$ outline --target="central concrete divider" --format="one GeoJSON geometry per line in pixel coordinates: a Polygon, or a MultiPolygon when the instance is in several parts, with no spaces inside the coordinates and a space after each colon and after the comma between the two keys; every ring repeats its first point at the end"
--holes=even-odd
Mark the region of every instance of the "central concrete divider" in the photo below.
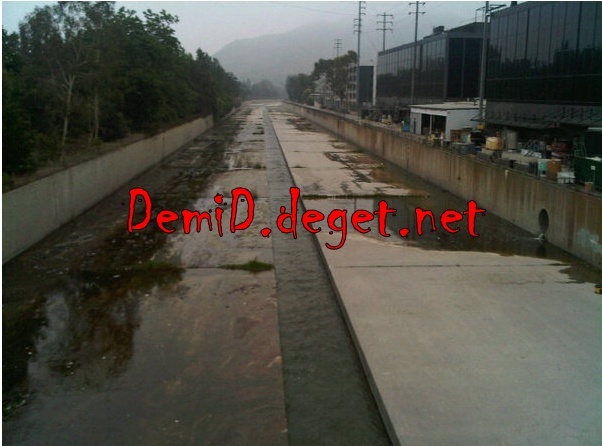
{"type": "Polygon", "coordinates": [[[597,267],[602,269],[602,197],[561,185],[492,163],[485,162],[471,156],[457,154],[426,144],[426,138],[401,132],[397,127],[386,126],[320,109],[289,103],[289,107],[297,114],[332,132],[339,137],[375,154],[466,200],[475,200],[480,207],[532,233],[536,236],[544,232],[549,242],[575,255],[597,267]]]}
{"type": "Polygon", "coordinates": [[[129,181],[153,166],[197,136],[213,126],[212,116],[197,119],[159,134],[123,147],[94,159],[68,168],[3,194],[2,199],[3,222],[2,262],[6,262],[74,218],[129,181]]]}

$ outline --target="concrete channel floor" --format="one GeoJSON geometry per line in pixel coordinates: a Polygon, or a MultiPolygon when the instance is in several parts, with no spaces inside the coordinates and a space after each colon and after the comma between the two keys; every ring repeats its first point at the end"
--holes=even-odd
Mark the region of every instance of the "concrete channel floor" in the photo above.
{"type": "Polygon", "coordinates": [[[224,269],[222,265],[240,265],[252,260],[273,264],[271,241],[252,230],[230,233],[227,228],[231,211],[229,205],[224,212],[224,236],[205,230],[183,234],[181,229],[164,237],[165,243],[154,243],[152,228],[125,236],[129,190],[133,187],[147,188],[156,208],[162,205],[179,213],[185,196],[194,200],[190,208],[201,211],[217,208],[213,197],[219,192],[229,204],[231,189],[242,185],[250,188],[255,198],[255,223],[261,226],[268,224],[267,181],[261,112],[255,107],[245,107],[230,120],[241,125],[232,142],[225,147],[225,166],[219,153],[210,183],[205,184],[209,148],[225,139],[219,128],[205,133],[173,157],[132,182],[3,268],[3,368],[17,384],[14,392],[3,394],[3,444],[26,445],[276,445],[288,445],[274,270],[257,273],[224,269]]]}
{"type": "MultiPolygon", "coordinates": [[[[602,445],[602,298],[595,294],[593,283],[572,280],[565,272],[567,265],[554,260],[483,252],[460,252],[425,250],[409,245],[399,236],[387,238],[375,235],[376,228],[369,234],[363,235],[351,229],[343,248],[336,250],[326,248],[326,242],[336,246],[341,238],[340,232],[330,233],[323,222],[317,239],[393,441],[405,446],[494,445],[602,445]]],[[[302,199],[306,209],[316,209],[327,215],[334,208],[374,210],[373,201],[357,198],[374,193],[385,195],[417,194],[400,186],[392,187],[362,178],[361,169],[347,169],[341,159],[357,156],[357,152],[326,133],[309,128],[308,123],[280,108],[271,108],[272,121],[295,182],[309,198],[302,199]],[[343,200],[332,199],[342,195],[348,197],[343,200]]]]}

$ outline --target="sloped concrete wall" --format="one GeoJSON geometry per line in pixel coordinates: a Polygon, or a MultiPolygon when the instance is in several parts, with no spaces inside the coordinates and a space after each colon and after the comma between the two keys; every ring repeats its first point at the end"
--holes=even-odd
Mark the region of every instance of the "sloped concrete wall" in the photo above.
{"type": "Polygon", "coordinates": [[[403,133],[395,128],[341,116],[331,112],[315,108],[289,104],[295,113],[329,130],[342,139],[349,141],[467,200],[475,200],[480,207],[503,218],[536,235],[540,233],[539,215],[542,210],[546,211],[549,218],[549,226],[546,232],[547,239],[555,245],[602,269],[602,198],[598,195],[593,195],[545,180],[495,164],[481,161],[469,156],[463,156],[425,144],[425,138],[403,133]]]}
{"type": "Polygon", "coordinates": [[[2,259],[4,263],[88,209],[129,181],[153,166],[191,140],[213,126],[213,117],[207,117],[195,120],[175,128],[108,153],[97,158],[71,167],[6,193],[2,197],[2,259]]]}

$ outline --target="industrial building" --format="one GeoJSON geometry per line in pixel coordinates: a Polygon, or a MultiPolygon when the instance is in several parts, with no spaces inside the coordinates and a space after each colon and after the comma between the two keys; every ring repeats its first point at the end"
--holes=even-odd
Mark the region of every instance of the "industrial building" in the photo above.
{"type": "Polygon", "coordinates": [[[602,2],[572,2],[527,2],[497,11],[492,14],[490,23],[485,96],[487,100],[486,124],[517,128],[525,135],[528,129],[533,129],[532,134],[547,132],[560,136],[571,137],[589,127],[602,126],[602,2]]]}
{"type": "Polygon", "coordinates": [[[477,127],[477,122],[473,119],[478,113],[478,103],[465,101],[463,102],[452,102],[436,104],[412,105],[410,117],[410,132],[414,134],[425,135],[437,135],[443,142],[460,141],[461,130],[469,132],[477,127]],[[457,132],[455,137],[454,131],[457,132]]]}
{"type": "Polygon", "coordinates": [[[534,146],[539,148],[542,157],[560,161],[564,172],[557,175],[570,174],[574,181],[602,190],[602,67],[602,2],[526,2],[492,13],[490,26],[485,91],[487,107],[484,119],[489,132],[500,130],[508,134],[517,133],[518,147],[530,152],[534,146]]]}
{"type": "Polygon", "coordinates": [[[440,137],[444,141],[453,141],[452,131],[475,128],[473,122],[480,122],[486,136],[503,140],[498,149],[507,149],[527,156],[518,162],[528,163],[531,156],[561,164],[564,173],[573,172],[576,183],[592,183],[593,187],[602,189],[602,80],[602,2],[553,2],[514,2],[508,7],[491,12],[489,23],[474,23],[445,31],[440,27],[416,44],[416,66],[413,99],[411,91],[415,44],[411,43],[378,53],[376,105],[383,114],[391,115],[395,122],[404,121],[403,128],[413,133],[440,137]],[[486,106],[483,114],[477,109],[471,119],[464,110],[463,123],[450,118],[452,111],[458,116],[457,105],[446,104],[479,97],[481,48],[483,34],[487,36],[484,99],[486,106]]]}
{"type": "Polygon", "coordinates": [[[377,72],[376,105],[383,113],[392,115],[395,121],[400,120],[401,116],[409,114],[409,105],[463,101],[478,96],[481,53],[481,45],[483,37],[483,23],[473,23],[447,30],[442,27],[436,27],[431,35],[416,42],[416,66],[414,96],[413,102],[411,96],[412,72],[414,57],[414,43],[405,44],[378,53],[377,72]]]}
{"type": "MultiPolygon", "coordinates": [[[[346,80],[344,96],[339,98],[329,87],[324,78],[319,80],[314,94],[312,94],[315,106],[344,112],[348,112],[352,110],[357,110],[358,106],[357,96],[358,92],[357,83],[357,64],[351,62],[346,68],[346,80]]],[[[360,73],[359,92],[362,110],[368,113],[372,105],[371,102],[373,94],[374,74],[374,66],[360,65],[360,73]]]]}
{"type": "MultiPolygon", "coordinates": [[[[372,104],[374,77],[374,67],[371,65],[360,65],[359,76],[360,76],[359,89],[359,93],[360,103],[363,110],[369,110],[372,104]]],[[[357,100],[358,89],[357,84],[357,64],[353,63],[348,65],[347,74],[347,84],[345,101],[344,106],[347,110],[352,110],[357,108],[358,101],[357,100]]]]}

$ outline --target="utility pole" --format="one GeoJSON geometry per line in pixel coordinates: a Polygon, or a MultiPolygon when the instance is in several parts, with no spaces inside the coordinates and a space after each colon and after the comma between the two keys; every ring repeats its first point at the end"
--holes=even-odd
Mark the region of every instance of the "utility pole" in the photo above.
{"type": "Polygon", "coordinates": [[[484,107],[483,108],[484,101],[485,77],[486,65],[487,51],[488,21],[489,3],[487,0],[485,3],[484,17],[483,32],[482,42],[481,61],[480,71],[479,90],[479,123],[482,124],[484,107]]]}
{"type": "Polygon", "coordinates": [[[362,15],[365,15],[365,6],[363,5],[366,1],[358,1],[358,18],[354,20],[354,32],[357,32],[358,36],[357,47],[357,56],[356,79],[356,100],[358,108],[358,112],[361,119],[360,85],[360,59],[361,37],[361,29],[362,15]]]}
{"type": "Polygon", "coordinates": [[[342,47],[342,40],[337,38],[338,39],[335,39],[334,47],[336,51],[336,57],[338,58],[340,54],[340,50],[342,47]]]}
{"type": "MultiPolygon", "coordinates": [[[[486,68],[487,59],[488,37],[488,17],[491,12],[498,9],[503,8],[507,5],[503,4],[492,4],[491,6],[487,0],[485,6],[476,10],[477,11],[484,10],[484,15],[482,45],[480,70],[479,89],[479,112],[478,117],[480,123],[482,123],[484,118],[484,98],[485,90],[486,68]]],[[[476,11],[475,16],[476,18],[476,11]]]]}
{"type": "Polygon", "coordinates": [[[424,6],[426,2],[417,2],[409,3],[410,6],[415,4],[416,8],[415,12],[408,12],[409,15],[415,14],[415,27],[414,40],[413,57],[413,61],[411,81],[411,92],[410,105],[414,104],[415,96],[415,83],[416,71],[417,49],[417,45],[418,23],[418,18],[420,14],[425,14],[425,12],[419,10],[420,6],[424,6]]]}
{"type": "Polygon", "coordinates": [[[377,17],[383,17],[383,21],[377,21],[377,24],[382,24],[383,28],[377,28],[377,31],[383,31],[383,51],[385,51],[385,39],[386,31],[392,31],[393,20],[387,20],[387,17],[393,18],[393,15],[385,13],[382,14],[378,14],[377,17]],[[391,25],[391,28],[388,28],[388,25],[391,25]]]}

